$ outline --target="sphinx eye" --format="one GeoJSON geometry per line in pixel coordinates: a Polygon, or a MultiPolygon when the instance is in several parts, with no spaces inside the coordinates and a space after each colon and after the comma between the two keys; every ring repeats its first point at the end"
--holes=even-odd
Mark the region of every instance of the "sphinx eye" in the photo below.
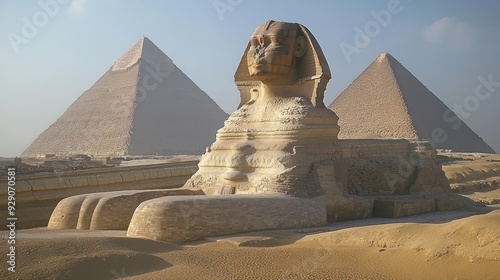
{"type": "Polygon", "coordinates": [[[259,44],[259,40],[257,38],[253,37],[252,39],[251,37],[251,44],[255,46],[258,46],[259,44]]]}
{"type": "Polygon", "coordinates": [[[281,34],[277,36],[276,37],[277,41],[281,42],[285,42],[286,41],[286,37],[281,34]]]}

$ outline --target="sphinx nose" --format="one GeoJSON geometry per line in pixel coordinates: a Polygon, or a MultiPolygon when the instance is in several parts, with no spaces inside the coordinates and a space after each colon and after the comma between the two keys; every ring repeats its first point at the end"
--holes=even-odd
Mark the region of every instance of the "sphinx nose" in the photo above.
{"type": "Polygon", "coordinates": [[[265,48],[262,46],[258,46],[257,48],[256,46],[256,50],[255,54],[258,55],[263,55],[265,52],[265,48]]]}

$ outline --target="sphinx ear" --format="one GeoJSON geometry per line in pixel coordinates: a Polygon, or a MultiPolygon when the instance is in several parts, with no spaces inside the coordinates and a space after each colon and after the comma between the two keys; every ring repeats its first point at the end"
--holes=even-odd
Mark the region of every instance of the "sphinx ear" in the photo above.
{"type": "Polygon", "coordinates": [[[296,39],[294,53],[293,52],[294,57],[300,57],[304,55],[306,51],[307,47],[307,42],[304,36],[298,36],[296,39]]]}

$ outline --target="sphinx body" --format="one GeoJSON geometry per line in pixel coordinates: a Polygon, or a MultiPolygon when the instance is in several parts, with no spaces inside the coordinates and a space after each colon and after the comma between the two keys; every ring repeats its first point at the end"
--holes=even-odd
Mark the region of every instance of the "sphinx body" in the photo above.
{"type": "Polygon", "coordinates": [[[209,147],[199,163],[199,171],[186,183],[185,187],[200,188],[207,194],[219,194],[224,189],[230,187],[236,194],[243,194],[267,192],[275,192],[304,197],[314,197],[322,194],[321,188],[309,176],[312,164],[327,160],[331,160],[334,154],[334,144],[338,131],[337,120],[332,111],[322,108],[315,108],[306,97],[276,97],[269,100],[262,101],[258,98],[242,106],[229,117],[224,126],[217,133],[216,141],[209,147]]]}

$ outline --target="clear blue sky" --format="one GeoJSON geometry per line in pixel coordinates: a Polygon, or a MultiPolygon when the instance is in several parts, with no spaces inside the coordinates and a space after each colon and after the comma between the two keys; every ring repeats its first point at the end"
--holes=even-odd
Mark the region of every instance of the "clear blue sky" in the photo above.
{"type": "Polygon", "coordinates": [[[321,1],[206,0],[192,1],[47,0],[31,1],[12,1],[2,0],[0,6],[0,75],[1,79],[0,104],[0,156],[18,156],[45,129],[51,124],[112,65],[115,60],[142,36],[147,36],[169,56],[199,87],[205,91],[228,113],[233,112],[240,100],[233,82],[233,75],[251,33],[257,25],[269,19],[300,22],[310,29],[319,42],[328,60],[333,76],[328,86],[325,99],[327,106],[344,89],[382,52],[389,52],[407,68],[449,107],[468,103],[464,121],[498,152],[500,152],[500,86],[495,85],[487,98],[479,100],[474,95],[480,76],[500,83],[500,1],[454,1],[450,0],[424,1],[409,0],[321,1]],[[356,28],[368,33],[369,42],[355,42],[356,28]],[[374,14],[386,10],[391,18],[377,23],[374,14]],[[348,56],[341,47],[349,45],[358,49],[348,56]],[[52,3],[48,8],[42,3],[52,3]]]}

